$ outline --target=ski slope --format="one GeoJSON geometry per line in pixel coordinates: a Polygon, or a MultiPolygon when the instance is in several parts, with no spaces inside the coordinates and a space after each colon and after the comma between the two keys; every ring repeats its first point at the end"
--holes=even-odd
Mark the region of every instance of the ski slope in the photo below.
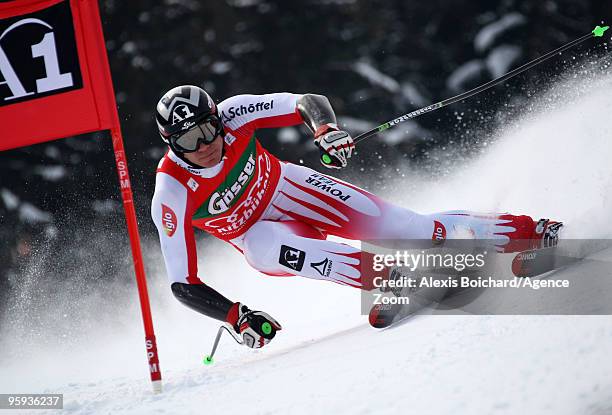
{"type": "MultiPolygon", "coordinates": [[[[92,305],[101,312],[75,333],[70,318],[54,315],[52,308],[38,341],[21,341],[23,325],[9,325],[0,344],[0,393],[64,393],[64,413],[85,414],[234,414],[304,414],[317,413],[354,414],[464,414],[484,413],[507,414],[612,414],[612,316],[526,316],[418,315],[399,327],[381,331],[372,330],[359,312],[360,299],[358,291],[324,282],[295,278],[273,278],[254,273],[239,254],[219,242],[209,240],[200,248],[209,283],[228,296],[269,312],[285,327],[268,347],[255,351],[239,346],[224,336],[212,366],[202,366],[201,360],[210,350],[218,325],[180,305],[171,295],[155,243],[145,247],[153,311],[165,391],[158,395],[151,394],[135,288],[118,293],[116,298],[92,298],[92,305]]],[[[612,77],[584,77],[558,85],[537,100],[524,117],[500,129],[480,157],[456,168],[451,176],[442,179],[414,176],[394,182],[385,197],[421,212],[462,208],[485,211],[508,211],[558,219],[568,223],[565,238],[611,238],[612,184],[612,121],[612,77]]],[[[584,276],[610,272],[611,248],[553,275],[577,282],[584,276]]],[[[590,297],[603,301],[612,293],[612,282],[606,287],[568,300],[576,310],[588,311],[590,297]]],[[[59,300],[68,302],[74,293],[59,294],[59,300]]],[[[497,298],[482,296],[493,309],[497,298]]],[[[499,298],[499,302],[513,300],[520,306],[521,298],[499,298]]]]}

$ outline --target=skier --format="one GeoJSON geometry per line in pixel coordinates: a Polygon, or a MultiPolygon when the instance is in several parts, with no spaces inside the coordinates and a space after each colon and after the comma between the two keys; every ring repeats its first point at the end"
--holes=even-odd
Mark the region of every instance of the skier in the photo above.
{"type": "Polygon", "coordinates": [[[504,214],[484,215],[461,211],[423,215],[389,203],[362,189],[309,168],[281,161],[262,147],[254,134],[257,129],[287,127],[304,123],[313,132],[314,144],[334,161],[324,167],[344,168],[354,151],[354,143],[350,135],[337,126],[334,112],[327,98],[322,95],[282,93],[259,95],[238,95],[227,99],[217,105],[203,89],[195,86],[178,86],[166,92],[157,104],[156,117],[160,135],[169,148],[158,165],[151,214],[159,233],[160,242],[173,294],[185,305],[203,314],[230,324],[249,347],[258,348],[268,343],[282,326],[266,312],[250,310],[244,303],[231,301],[202,281],[198,273],[194,228],[199,228],[231,244],[240,251],[251,266],[265,274],[281,276],[293,275],[330,281],[367,290],[372,289],[371,281],[359,269],[361,251],[349,245],[326,240],[327,234],[355,240],[408,239],[431,240],[433,246],[453,237],[456,229],[468,230],[474,238],[493,240],[500,251],[510,252],[556,242],[561,223],[543,219],[536,223],[530,216],[504,214]],[[529,240],[528,248],[514,243],[529,240]]]}

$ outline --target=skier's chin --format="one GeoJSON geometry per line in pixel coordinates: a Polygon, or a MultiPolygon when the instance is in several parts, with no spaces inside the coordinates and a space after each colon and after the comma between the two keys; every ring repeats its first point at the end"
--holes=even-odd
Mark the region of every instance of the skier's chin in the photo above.
{"type": "Polygon", "coordinates": [[[221,155],[219,151],[219,154],[214,153],[208,156],[204,157],[198,158],[195,164],[196,164],[202,167],[207,168],[213,167],[218,164],[221,160],[221,155]]]}

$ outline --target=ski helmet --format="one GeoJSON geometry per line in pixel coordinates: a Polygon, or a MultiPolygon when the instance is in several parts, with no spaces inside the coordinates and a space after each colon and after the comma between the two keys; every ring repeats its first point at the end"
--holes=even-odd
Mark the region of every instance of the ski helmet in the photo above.
{"type": "Polygon", "coordinates": [[[165,93],[159,101],[156,108],[156,120],[161,138],[173,150],[178,153],[197,151],[199,143],[210,144],[217,136],[222,134],[223,130],[216,106],[211,97],[200,87],[189,85],[182,85],[174,88],[165,93]]]}

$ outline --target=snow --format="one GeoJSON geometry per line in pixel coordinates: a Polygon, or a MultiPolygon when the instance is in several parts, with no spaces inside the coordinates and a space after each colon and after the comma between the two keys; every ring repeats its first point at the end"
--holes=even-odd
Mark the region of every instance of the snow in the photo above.
{"type": "Polygon", "coordinates": [[[483,52],[490,48],[501,35],[510,30],[523,25],[526,23],[526,19],[522,14],[515,12],[504,15],[501,19],[500,19],[483,27],[475,37],[474,44],[476,51],[483,52]]]}
{"type": "Polygon", "coordinates": [[[218,75],[222,75],[228,72],[232,69],[232,63],[228,61],[219,61],[213,63],[210,68],[211,72],[218,75]]]}
{"type": "Polygon", "coordinates": [[[385,74],[368,62],[364,61],[359,61],[351,65],[354,71],[366,79],[372,84],[382,88],[392,93],[398,93],[401,89],[399,82],[393,78],[385,74]]]}
{"type": "Polygon", "coordinates": [[[121,203],[113,200],[106,199],[104,200],[94,200],[91,204],[92,208],[96,213],[104,215],[119,211],[121,208],[121,203]]]}
{"type": "Polygon", "coordinates": [[[279,130],[277,135],[279,142],[287,144],[294,144],[299,142],[300,135],[297,129],[293,127],[287,127],[279,130]]]}
{"type": "Polygon", "coordinates": [[[424,107],[430,103],[419,91],[415,84],[411,82],[403,82],[401,85],[401,91],[403,96],[413,105],[420,107],[424,107]]]}
{"type": "Polygon", "coordinates": [[[263,2],[260,0],[229,0],[228,3],[233,7],[243,8],[244,7],[250,7],[261,4],[263,2]]]}
{"type": "Polygon", "coordinates": [[[459,92],[465,89],[464,85],[469,82],[475,79],[479,79],[481,76],[485,65],[479,60],[471,60],[457,68],[447,79],[447,87],[454,92],[459,92]]]}
{"type": "Polygon", "coordinates": [[[180,6],[192,11],[195,11],[199,9],[200,5],[198,1],[192,0],[165,0],[165,4],[169,6],[180,6]]]}
{"type": "Polygon", "coordinates": [[[252,40],[240,43],[236,43],[230,46],[230,54],[232,57],[239,58],[243,55],[248,53],[252,53],[260,51],[263,49],[263,45],[259,42],[252,40]]]}
{"type": "Polygon", "coordinates": [[[45,180],[53,182],[57,182],[66,176],[68,172],[65,166],[61,165],[54,166],[38,166],[34,168],[34,173],[39,175],[45,180]]]}
{"type": "Polygon", "coordinates": [[[52,216],[50,213],[46,212],[27,202],[23,202],[19,207],[19,219],[30,224],[47,223],[52,221],[52,216]]]}
{"type": "Polygon", "coordinates": [[[127,41],[122,45],[121,49],[124,53],[129,54],[135,54],[137,50],[137,47],[135,42],[131,41],[127,41]]]}
{"type": "Polygon", "coordinates": [[[183,372],[179,378],[167,381],[163,395],[153,395],[124,378],[116,378],[113,383],[72,384],[62,389],[66,397],[78,395],[79,399],[68,399],[66,409],[73,413],[105,413],[119,411],[124,414],[165,413],[199,413],[220,414],[243,413],[367,413],[385,414],[412,413],[440,414],[463,413],[554,413],[559,414],[586,413],[598,405],[609,405],[609,374],[612,364],[600,361],[612,339],[609,321],[603,317],[581,318],[540,317],[536,319],[527,317],[423,316],[411,320],[410,327],[373,333],[368,327],[358,327],[286,350],[278,350],[206,368],[199,367],[183,372]],[[568,341],[567,325],[577,327],[571,332],[580,342],[568,341]],[[553,390],[555,399],[541,399],[553,390]]]}
{"type": "Polygon", "coordinates": [[[411,141],[415,139],[422,139],[426,133],[424,129],[422,129],[416,121],[409,120],[404,122],[398,128],[391,129],[379,138],[387,144],[392,146],[400,143],[405,142],[411,141]]]}
{"type": "MultiPolygon", "coordinates": [[[[255,352],[223,338],[213,366],[203,366],[199,361],[209,352],[218,324],[186,308],[171,297],[156,244],[145,245],[151,299],[164,381],[164,393],[153,396],[148,381],[141,324],[135,289],[118,291],[115,298],[98,298],[91,292],[93,313],[79,309],[79,316],[93,316],[84,324],[73,316],[61,318],[52,307],[43,321],[39,341],[29,341],[19,323],[29,323],[26,315],[11,315],[0,341],[1,392],[53,392],[65,395],[65,412],[77,414],[119,413],[124,414],[225,414],[242,413],[265,414],[389,414],[406,413],[429,414],[603,414],[612,412],[612,358],[612,321],[609,316],[529,316],[421,315],[394,329],[377,331],[366,326],[366,317],[359,315],[360,297],[358,291],[317,280],[267,277],[252,271],[240,255],[222,242],[207,239],[200,247],[208,282],[226,295],[267,311],[283,324],[283,329],[269,346],[255,352]],[[62,340],[60,333],[72,334],[62,340]]],[[[564,220],[568,225],[565,237],[611,238],[612,230],[609,214],[612,204],[612,182],[609,167],[612,151],[608,116],[612,110],[612,77],[593,79],[583,75],[580,82],[558,85],[511,124],[503,124],[480,158],[466,164],[458,160],[450,177],[441,180],[415,173],[407,180],[391,180],[385,198],[422,212],[465,208],[484,211],[505,210],[564,220]]],[[[584,262],[560,273],[574,282],[597,271],[584,262]]],[[[70,302],[74,292],[57,288],[50,305],[70,302]]],[[[599,253],[597,258],[612,261],[611,250],[599,253]]]]}
{"type": "Polygon", "coordinates": [[[501,45],[492,50],[486,58],[486,67],[495,79],[504,75],[510,70],[512,66],[522,54],[520,47],[509,45],[501,45]]]}
{"type": "Polygon", "coordinates": [[[44,152],[46,156],[56,160],[59,160],[61,156],[61,152],[56,146],[48,145],[50,146],[46,146],[44,152]]]}
{"type": "Polygon", "coordinates": [[[325,5],[349,5],[354,4],[358,1],[356,0],[316,0],[316,3],[319,3],[325,5]]]}
{"type": "Polygon", "coordinates": [[[368,121],[364,121],[363,119],[358,119],[353,117],[343,116],[339,116],[337,120],[338,126],[351,132],[355,135],[359,133],[364,132],[373,128],[378,126],[372,122],[368,121]]]}
{"type": "Polygon", "coordinates": [[[18,197],[13,193],[9,190],[5,188],[4,188],[0,190],[0,197],[2,197],[2,199],[5,205],[8,210],[12,210],[16,209],[19,205],[20,201],[18,197]]]}

